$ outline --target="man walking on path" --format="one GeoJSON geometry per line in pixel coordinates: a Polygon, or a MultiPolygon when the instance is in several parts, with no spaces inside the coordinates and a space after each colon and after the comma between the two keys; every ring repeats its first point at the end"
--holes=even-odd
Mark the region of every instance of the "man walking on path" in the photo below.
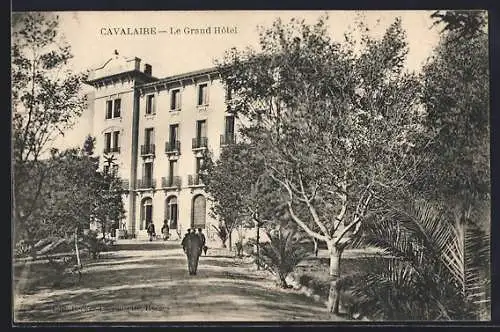
{"type": "Polygon", "coordinates": [[[181,242],[181,246],[182,246],[185,253],[186,255],[187,253],[187,242],[189,235],[190,237],[191,229],[187,229],[187,231],[183,238],[181,242]]]}
{"type": "Polygon", "coordinates": [[[187,256],[188,266],[188,271],[190,275],[196,275],[199,258],[201,253],[200,249],[201,245],[201,238],[194,232],[189,231],[185,236],[182,242],[183,249],[187,256]]]}
{"type": "Polygon", "coordinates": [[[206,257],[206,253],[208,248],[206,245],[206,238],[204,234],[202,233],[202,229],[200,228],[198,228],[198,232],[197,234],[200,238],[201,242],[200,251],[200,256],[203,249],[206,257]]]}
{"type": "Polygon", "coordinates": [[[150,222],[147,227],[147,231],[149,236],[149,241],[152,241],[154,236],[156,236],[154,223],[152,222],[150,222]]]}

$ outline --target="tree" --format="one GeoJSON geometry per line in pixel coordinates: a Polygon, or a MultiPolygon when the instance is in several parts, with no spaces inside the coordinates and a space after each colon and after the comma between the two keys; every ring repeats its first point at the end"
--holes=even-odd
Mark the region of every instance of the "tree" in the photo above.
{"type": "Polygon", "coordinates": [[[296,228],[280,224],[276,229],[266,230],[266,235],[270,241],[265,243],[262,247],[262,253],[259,258],[261,263],[276,276],[279,284],[281,288],[290,288],[286,281],[287,276],[291,273],[298,264],[310,254],[305,248],[306,243],[296,228]]]}
{"type": "Polygon", "coordinates": [[[246,219],[250,215],[249,208],[249,200],[252,187],[257,181],[263,170],[263,163],[252,156],[251,148],[248,144],[239,142],[223,148],[221,153],[218,159],[214,161],[210,154],[205,155],[201,176],[203,182],[205,186],[205,191],[210,195],[210,199],[213,203],[211,208],[211,212],[215,218],[220,218],[224,223],[218,227],[225,227],[229,242],[229,248],[231,251],[231,236],[234,229],[246,219]]]}
{"type": "Polygon", "coordinates": [[[72,56],[69,48],[58,33],[58,17],[45,13],[14,13],[13,17],[11,62],[12,66],[12,99],[13,117],[12,121],[14,169],[14,222],[16,226],[16,237],[31,237],[33,229],[26,222],[39,206],[38,201],[43,190],[45,180],[51,171],[45,162],[39,162],[40,157],[47,153],[46,149],[55,138],[73,125],[73,120],[79,116],[84,108],[84,98],[79,95],[82,80],[82,75],[73,74],[67,70],[67,65],[72,56]],[[30,191],[24,190],[25,187],[31,187],[30,191]]]}
{"type": "Polygon", "coordinates": [[[445,24],[441,32],[454,32],[457,38],[469,38],[477,36],[479,34],[485,34],[484,30],[487,25],[487,21],[486,12],[478,10],[474,11],[470,10],[439,10],[434,12],[431,16],[434,20],[433,26],[445,24]]]}
{"type": "MultiPolygon", "coordinates": [[[[444,222],[464,225],[464,229],[473,229],[479,226],[488,235],[490,231],[490,168],[489,77],[488,37],[485,30],[486,24],[485,12],[476,11],[458,12],[448,11],[439,16],[445,22],[451,21],[442,32],[440,42],[433,55],[423,69],[422,79],[424,84],[422,99],[426,113],[424,126],[427,139],[418,145],[419,153],[426,155],[429,161],[425,167],[420,168],[421,178],[413,188],[413,192],[419,192],[421,197],[438,205],[445,215],[444,222]]],[[[485,259],[481,267],[483,275],[490,276],[490,263],[485,259]]],[[[483,307],[484,312],[489,311],[486,300],[483,307]]],[[[487,294],[489,285],[485,283],[483,289],[487,294]]],[[[473,246],[467,250],[476,250],[473,246]]],[[[477,254],[469,251],[468,255],[477,254]]]]}
{"type": "MultiPolygon", "coordinates": [[[[45,180],[45,185],[40,196],[40,204],[26,220],[26,224],[31,235],[31,241],[37,241],[48,236],[52,236],[64,238],[74,238],[75,247],[78,263],[80,265],[79,251],[78,244],[84,229],[88,228],[92,219],[120,221],[124,216],[124,210],[121,195],[121,180],[117,177],[99,172],[99,157],[92,157],[93,150],[84,148],[89,144],[85,144],[83,149],[69,149],[61,152],[54,150],[50,159],[43,161],[51,171],[45,180]]],[[[86,142],[92,140],[88,138],[86,142]]]]}
{"type": "Polygon", "coordinates": [[[488,200],[490,190],[489,153],[489,72],[488,39],[486,34],[478,34],[468,38],[463,37],[453,30],[443,34],[439,45],[423,70],[424,88],[422,98],[427,113],[425,127],[428,139],[420,148],[421,153],[430,156],[431,164],[427,169],[432,169],[432,173],[423,169],[420,191],[426,192],[428,198],[443,201],[452,201],[450,205],[463,204],[463,210],[469,210],[469,205],[475,201],[488,200]]]}
{"type": "Polygon", "coordinates": [[[329,310],[336,310],[337,297],[335,283],[340,275],[340,260],[343,251],[369,214],[375,213],[386,199],[397,195],[413,181],[415,165],[421,162],[411,150],[421,129],[418,105],[419,84],[416,77],[402,70],[407,50],[404,33],[399,19],[392,24],[380,40],[375,40],[364,34],[360,52],[355,52],[357,45],[346,35],[347,42],[343,44],[333,42],[327,35],[323,17],[313,27],[295,19],[285,25],[278,19],[271,28],[262,31],[260,41],[261,52],[230,50],[219,66],[224,82],[232,89],[237,97],[231,102],[231,107],[247,118],[249,124],[243,132],[250,141],[257,146],[268,175],[278,184],[285,195],[288,212],[292,220],[310,236],[326,243],[329,251],[331,283],[329,302],[329,310]]]}
{"type": "Polygon", "coordinates": [[[364,272],[354,276],[354,296],[360,300],[360,307],[368,317],[391,320],[478,320],[483,314],[483,303],[489,301],[489,295],[484,291],[489,285],[489,277],[482,267],[489,262],[489,236],[475,224],[459,219],[449,222],[445,213],[440,212],[440,208],[424,200],[418,199],[414,202],[401,204],[381,221],[366,224],[363,236],[366,244],[384,249],[382,256],[372,260],[371,264],[364,267],[364,272]]]}
{"type": "MultiPolygon", "coordinates": [[[[101,231],[104,239],[107,230],[108,230],[116,226],[125,216],[125,211],[123,206],[122,193],[122,180],[117,175],[115,165],[115,157],[112,155],[104,155],[104,163],[107,167],[107,171],[103,171],[102,173],[96,173],[96,181],[98,181],[97,187],[99,188],[95,201],[93,214],[93,218],[101,224],[101,231]]],[[[87,143],[84,147],[88,147],[87,143]]]]}

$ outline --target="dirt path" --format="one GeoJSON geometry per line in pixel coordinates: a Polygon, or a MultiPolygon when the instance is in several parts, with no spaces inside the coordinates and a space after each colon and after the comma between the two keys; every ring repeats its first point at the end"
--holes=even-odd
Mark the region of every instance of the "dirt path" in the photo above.
{"type": "Polygon", "coordinates": [[[116,251],[107,253],[102,259],[86,266],[82,281],[76,286],[64,289],[53,289],[38,287],[29,294],[25,293],[15,297],[15,322],[105,322],[158,321],[303,321],[330,320],[323,305],[292,290],[280,290],[274,284],[274,280],[265,274],[258,273],[248,264],[239,259],[218,256],[213,252],[206,257],[201,257],[197,276],[189,276],[187,272],[186,259],[177,243],[169,242],[136,242],[117,245],[116,251]]]}

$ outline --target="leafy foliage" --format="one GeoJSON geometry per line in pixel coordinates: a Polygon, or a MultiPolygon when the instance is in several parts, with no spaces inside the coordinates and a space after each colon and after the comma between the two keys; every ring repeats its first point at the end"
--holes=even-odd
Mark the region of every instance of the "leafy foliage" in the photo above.
{"type": "Polygon", "coordinates": [[[245,143],[240,142],[238,143],[229,145],[223,149],[218,159],[214,161],[213,156],[209,154],[205,155],[204,161],[201,172],[201,177],[205,186],[205,190],[210,196],[212,202],[211,213],[216,218],[220,218],[223,223],[224,227],[219,226],[219,230],[225,229],[230,237],[233,230],[247,219],[251,213],[256,201],[261,201],[262,198],[254,194],[256,184],[263,171],[263,165],[261,160],[256,159],[253,153],[253,147],[245,143]]]}
{"type": "Polygon", "coordinates": [[[489,93],[489,73],[488,40],[486,35],[456,39],[456,34],[451,32],[443,36],[435,54],[424,68],[424,92],[422,97],[427,113],[425,128],[429,140],[422,149],[422,153],[428,154],[431,158],[432,165],[422,169],[422,183],[428,187],[420,189],[425,192],[434,193],[434,199],[446,200],[453,199],[454,203],[466,200],[470,201],[474,197],[485,198],[489,196],[489,93]]]}
{"type": "Polygon", "coordinates": [[[489,302],[488,288],[489,244],[488,236],[466,216],[458,216],[456,220],[449,222],[444,214],[427,202],[421,200],[413,205],[404,206],[380,222],[367,225],[364,234],[365,243],[384,249],[385,254],[375,260],[367,267],[368,271],[352,277],[355,285],[354,293],[362,302],[363,313],[370,317],[392,320],[447,320],[479,319],[484,311],[484,303],[489,302]]]}
{"type": "Polygon", "coordinates": [[[74,121],[84,110],[84,97],[79,94],[83,76],[69,72],[67,65],[72,56],[68,47],[58,32],[58,17],[48,13],[13,13],[11,62],[12,74],[12,102],[13,116],[12,120],[14,185],[14,212],[15,234],[17,239],[35,237],[32,220],[40,218],[38,210],[43,205],[42,194],[47,190],[45,181],[52,173],[53,169],[47,162],[38,160],[48,152],[47,148],[55,138],[73,125],[74,121]]]}
{"type": "Polygon", "coordinates": [[[434,25],[444,24],[443,32],[448,31],[456,33],[458,38],[470,38],[478,34],[484,33],[484,30],[487,24],[486,11],[456,10],[437,10],[430,16],[435,19],[434,25]]]}
{"type": "MultiPolygon", "coordinates": [[[[27,240],[31,243],[50,237],[69,238],[82,233],[83,229],[88,228],[91,220],[120,221],[124,215],[123,202],[121,196],[121,180],[117,177],[103,174],[98,171],[99,160],[78,149],[71,149],[61,152],[54,151],[51,159],[38,162],[49,170],[44,179],[45,184],[40,193],[40,197],[36,202],[36,206],[31,214],[26,218],[24,223],[27,240]]],[[[33,190],[33,187],[26,185],[24,190],[33,190]]]]}
{"type": "Polygon", "coordinates": [[[399,19],[389,26],[384,36],[379,41],[364,35],[360,46],[346,34],[347,43],[340,44],[331,40],[326,31],[326,18],[322,18],[315,25],[306,25],[303,20],[292,20],[286,24],[277,19],[270,28],[263,29],[260,38],[260,52],[230,50],[219,66],[224,81],[235,95],[229,107],[247,120],[248,124],[242,133],[256,147],[255,151],[264,163],[267,177],[272,179],[280,192],[277,196],[284,200],[288,215],[310,236],[327,243],[332,255],[340,254],[352,235],[357,232],[365,216],[378,208],[378,202],[374,197],[388,195],[395,196],[411,182],[417,159],[412,150],[420,130],[420,116],[417,105],[420,86],[416,76],[402,71],[407,49],[404,32],[399,19]]]}
{"type": "Polygon", "coordinates": [[[218,237],[221,241],[223,249],[224,248],[226,248],[226,244],[228,237],[228,233],[225,225],[224,224],[220,224],[219,226],[212,225],[212,226],[216,231],[216,233],[218,237]]]}

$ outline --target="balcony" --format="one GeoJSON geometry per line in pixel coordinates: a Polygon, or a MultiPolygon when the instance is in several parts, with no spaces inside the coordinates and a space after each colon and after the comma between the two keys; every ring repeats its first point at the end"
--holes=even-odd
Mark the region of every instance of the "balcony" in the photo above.
{"type": "Polygon", "coordinates": [[[112,153],[120,153],[120,147],[107,147],[106,148],[105,147],[103,151],[105,154],[112,153]]]}
{"type": "Polygon", "coordinates": [[[192,139],[192,149],[200,149],[207,148],[208,146],[208,138],[206,137],[197,137],[192,139]]]}
{"type": "Polygon", "coordinates": [[[181,185],[181,177],[179,176],[174,176],[170,177],[162,177],[162,188],[175,188],[180,189],[181,185]]]}
{"type": "Polygon", "coordinates": [[[199,174],[196,174],[192,175],[188,175],[188,186],[202,186],[203,184],[201,180],[201,178],[199,174]]]}
{"type": "Polygon", "coordinates": [[[141,145],[141,156],[155,155],[155,146],[154,144],[151,144],[147,145],[141,145]]]}
{"type": "Polygon", "coordinates": [[[137,182],[137,188],[140,189],[151,189],[156,187],[156,180],[154,179],[139,179],[137,182]]]}
{"type": "Polygon", "coordinates": [[[236,137],[234,133],[230,134],[222,135],[220,135],[220,146],[230,145],[231,144],[235,144],[236,142],[236,137]]]}
{"type": "Polygon", "coordinates": [[[165,153],[168,154],[180,154],[180,141],[167,141],[165,144],[165,153]]]}

